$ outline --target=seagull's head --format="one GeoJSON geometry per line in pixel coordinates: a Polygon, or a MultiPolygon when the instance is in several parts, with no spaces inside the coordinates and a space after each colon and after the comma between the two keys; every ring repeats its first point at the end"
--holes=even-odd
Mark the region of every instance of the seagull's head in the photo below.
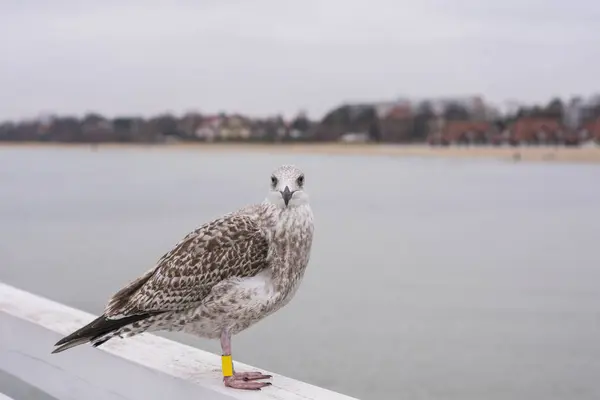
{"type": "Polygon", "coordinates": [[[275,170],[271,175],[270,180],[270,190],[267,199],[270,203],[282,208],[290,208],[299,206],[308,203],[308,194],[304,191],[305,181],[304,173],[296,167],[291,165],[282,165],[275,170]]]}

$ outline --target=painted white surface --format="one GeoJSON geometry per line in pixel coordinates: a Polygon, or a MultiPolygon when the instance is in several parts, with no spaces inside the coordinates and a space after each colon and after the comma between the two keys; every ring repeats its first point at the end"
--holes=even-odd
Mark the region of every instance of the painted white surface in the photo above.
{"type": "Polygon", "coordinates": [[[219,356],[166,339],[149,334],[123,340],[113,340],[96,349],[85,344],[58,354],[50,354],[56,341],[95,318],[89,314],[4,284],[0,283],[0,369],[9,373],[61,400],[144,400],[185,399],[222,400],[228,399],[329,400],[353,400],[353,398],[234,361],[238,372],[260,370],[273,375],[272,381],[273,385],[260,391],[242,391],[223,387],[219,356]]]}
{"type": "Polygon", "coordinates": [[[1,393],[0,394],[0,400],[12,400],[12,399],[1,393]]]}

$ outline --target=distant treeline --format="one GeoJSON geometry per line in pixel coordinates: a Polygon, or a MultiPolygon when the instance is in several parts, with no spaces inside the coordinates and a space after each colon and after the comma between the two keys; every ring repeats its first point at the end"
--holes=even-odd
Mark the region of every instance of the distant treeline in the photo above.
{"type": "Polygon", "coordinates": [[[197,113],[191,113],[183,116],[163,115],[147,119],[136,117],[121,117],[110,119],[98,114],[88,114],[82,118],[57,116],[17,122],[7,122],[0,124],[0,141],[28,141],[84,143],[91,142],[120,142],[159,143],[169,141],[211,141],[244,140],[267,141],[286,140],[293,136],[305,136],[314,124],[305,115],[300,115],[288,124],[280,117],[265,119],[253,119],[238,115],[224,115],[208,116],[197,113]]]}
{"type": "Polygon", "coordinates": [[[282,116],[260,119],[234,114],[205,115],[200,113],[189,113],[179,117],[167,114],[145,119],[136,117],[107,118],[99,114],[91,113],[81,118],[62,116],[56,116],[16,122],[5,122],[0,124],[0,141],[29,141],[85,143],[115,142],[160,143],[174,141],[252,141],[265,142],[288,141],[336,141],[352,135],[362,135],[367,140],[383,142],[423,142],[445,123],[455,121],[484,121],[495,130],[502,131],[519,119],[525,117],[555,120],[566,129],[575,129],[590,120],[600,118],[600,102],[584,102],[576,98],[567,103],[557,98],[544,105],[517,108],[504,116],[477,97],[463,99],[437,100],[415,102],[403,101],[357,104],[344,104],[332,110],[320,121],[310,120],[304,112],[287,122],[282,116]]]}

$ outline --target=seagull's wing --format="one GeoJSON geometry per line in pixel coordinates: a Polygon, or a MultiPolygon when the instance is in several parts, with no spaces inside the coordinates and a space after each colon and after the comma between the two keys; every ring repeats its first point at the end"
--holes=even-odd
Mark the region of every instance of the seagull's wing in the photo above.
{"type": "Polygon", "coordinates": [[[140,314],[151,314],[190,308],[198,305],[217,283],[232,277],[246,277],[253,276],[267,267],[268,242],[254,218],[247,215],[230,214],[206,224],[187,235],[169,252],[162,257],[154,268],[116,293],[110,300],[105,310],[105,315],[110,318],[120,318],[140,314]]]}

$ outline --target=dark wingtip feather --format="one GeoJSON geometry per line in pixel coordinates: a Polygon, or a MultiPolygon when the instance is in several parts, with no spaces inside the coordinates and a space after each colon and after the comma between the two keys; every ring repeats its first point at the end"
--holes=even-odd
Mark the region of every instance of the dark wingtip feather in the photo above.
{"type": "MultiPolygon", "coordinates": [[[[127,325],[147,318],[154,314],[145,313],[147,314],[134,315],[118,319],[110,319],[104,315],[103,315],[67,336],[58,341],[54,346],[60,346],[53,351],[52,354],[61,352],[68,349],[91,341],[104,335],[115,331],[127,325]]],[[[95,348],[108,340],[108,339],[95,343],[95,348]]]]}
{"type": "Polygon", "coordinates": [[[75,339],[71,341],[61,345],[52,351],[51,354],[56,354],[76,346],[89,342],[89,338],[83,338],[79,339],[75,339]]]}
{"type": "Polygon", "coordinates": [[[80,339],[87,338],[89,339],[94,336],[94,332],[101,326],[103,321],[107,318],[103,315],[94,320],[88,324],[68,335],[57,342],[54,346],[59,346],[80,339]]]}

